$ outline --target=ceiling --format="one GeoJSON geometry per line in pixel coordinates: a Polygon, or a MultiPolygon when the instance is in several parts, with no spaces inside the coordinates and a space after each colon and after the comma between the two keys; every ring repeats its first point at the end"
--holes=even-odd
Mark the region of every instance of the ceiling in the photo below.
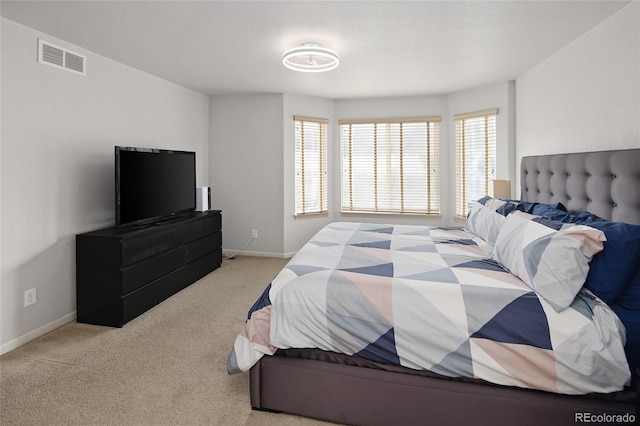
{"type": "MultiPolygon", "coordinates": [[[[513,80],[554,54],[627,5],[630,1],[260,1],[6,1],[0,3],[2,16],[98,54],[206,94],[256,93],[293,93],[337,99],[393,96],[446,94],[495,82],[513,80]],[[335,70],[323,73],[299,73],[285,68],[281,61],[283,52],[306,42],[315,42],[338,52],[341,65],[335,70]]],[[[90,56],[87,60],[87,71],[91,72],[90,56]]]]}

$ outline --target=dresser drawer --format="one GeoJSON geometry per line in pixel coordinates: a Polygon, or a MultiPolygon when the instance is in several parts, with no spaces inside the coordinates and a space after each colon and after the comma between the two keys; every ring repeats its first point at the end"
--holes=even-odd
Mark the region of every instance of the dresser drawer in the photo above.
{"type": "Polygon", "coordinates": [[[181,246],[174,249],[125,268],[121,269],[122,291],[122,296],[158,278],[179,268],[184,265],[187,251],[187,247],[181,246]]]}
{"type": "Polygon", "coordinates": [[[171,250],[195,240],[202,238],[202,236],[219,232],[221,228],[221,215],[211,213],[204,216],[201,216],[199,220],[188,220],[178,225],[175,224],[167,226],[163,229],[157,230],[149,229],[136,233],[135,237],[124,239],[122,241],[122,265],[126,267],[171,250]]]}
{"type": "Polygon", "coordinates": [[[122,325],[186,287],[190,284],[201,278],[219,266],[219,260],[221,252],[219,250],[199,258],[187,266],[184,266],[130,293],[122,298],[122,325]]]}
{"type": "Polygon", "coordinates": [[[134,290],[152,281],[177,269],[185,264],[190,263],[199,258],[221,247],[222,241],[221,233],[219,231],[156,256],[142,261],[130,266],[121,269],[122,295],[125,295],[134,290]]]}
{"type": "Polygon", "coordinates": [[[185,235],[184,234],[185,241],[192,241],[196,239],[200,238],[204,235],[211,234],[217,232],[221,230],[221,215],[217,214],[210,214],[202,220],[195,222],[190,223],[183,228],[185,235]]]}
{"type": "Polygon", "coordinates": [[[222,243],[222,237],[221,232],[217,232],[209,235],[196,241],[186,246],[185,261],[187,264],[221,247],[222,243]]]}
{"type": "Polygon", "coordinates": [[[123,267],[135,264],[144,260],[165,252],[169,251],[184,244],[184,233],[179,227],[171,227],[171,228],[152,233],[147,232],[134,238],[128,238],[122,241],[122,263],[123,267]]]}

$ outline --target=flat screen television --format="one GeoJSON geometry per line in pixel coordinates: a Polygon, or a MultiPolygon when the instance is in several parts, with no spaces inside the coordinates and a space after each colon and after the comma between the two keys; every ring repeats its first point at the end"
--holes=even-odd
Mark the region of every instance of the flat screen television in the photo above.
{"type": "Polygon", "coordinates": [[[195,152],[132,147],[115,146],[115,186],[116,226],[121,227],[135,224],[140,225],[171,218],[180,213],[194,210],[196,206],[196,189],[195,152]]]}

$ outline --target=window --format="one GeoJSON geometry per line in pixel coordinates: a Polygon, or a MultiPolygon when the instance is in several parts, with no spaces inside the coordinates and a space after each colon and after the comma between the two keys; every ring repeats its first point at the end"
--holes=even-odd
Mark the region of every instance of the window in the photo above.
{"type": "Polygon", "coordinates": [[[489,194],[490,181],[496,179],[496,121],[497,109],[454,116],[456,139],[456,216],[466,219],[470,203],[489,194]]]}
{"type": "Polygon", "coordinates": [[[391,213],[440,215],[439,140],[439,117],[411,119],[340,121],[340,136],[342,169],[341,192],[341,212],[350,212],[391,213]]]}
{"type": "Polygon", "coordinates": [[[328,120],[324,119],[294,116],[295,126],[295,215],[327,213],[327,134],[328,120]]]}

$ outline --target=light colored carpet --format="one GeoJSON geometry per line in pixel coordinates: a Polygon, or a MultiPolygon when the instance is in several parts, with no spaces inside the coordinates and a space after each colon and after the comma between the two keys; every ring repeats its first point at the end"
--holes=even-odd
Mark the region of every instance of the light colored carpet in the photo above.
{"type": "Polygon", "coordinates": [[[314,425],[323,422],[290,415],[253,411],[250,406],[248,373],[229,376],[226,371],[226,358],[252,304],[287,261],[282,259],[239,257],[233,260],[224,260],[222,266],[205,277],[119,329],[75,323],[68,324],[5,355],[0,358],[1,411],[0,420],[1,425],[314,425]]]}

